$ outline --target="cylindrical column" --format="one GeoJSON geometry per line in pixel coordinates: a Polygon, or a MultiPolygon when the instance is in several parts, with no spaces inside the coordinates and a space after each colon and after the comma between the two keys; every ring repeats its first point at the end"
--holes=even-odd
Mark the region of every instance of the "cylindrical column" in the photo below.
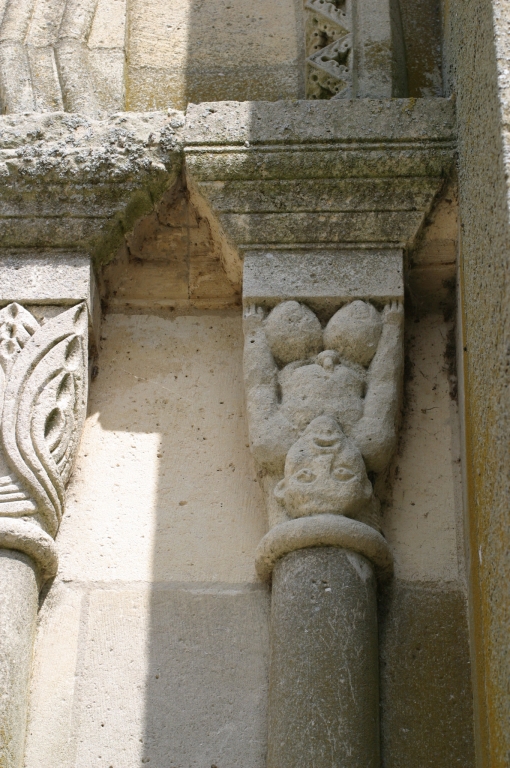
{"type": "Polygon", "coordinates": [[[27,713],[27,701],[37,614],[39,587],[36,566],[30,557],[16,550],[0,549],[0,764],[2,768],[21,768],[23,763],[27,713]]]}
{"type": "Polygon", "coordinates": [[[377,768],[379,764],[379,700],[376,584],[372,564],[361,554],[339,547],[328,546],[299,549],[279,559],[273,568],[272,585],[268,768],[377,768]]]}

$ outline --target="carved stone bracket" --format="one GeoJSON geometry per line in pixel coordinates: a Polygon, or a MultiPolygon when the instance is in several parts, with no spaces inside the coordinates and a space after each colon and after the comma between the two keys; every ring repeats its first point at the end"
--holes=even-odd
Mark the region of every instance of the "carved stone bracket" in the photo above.
{"type": "Polygon", "coordinates": [[[22,551],[37,564],[42,582],[56,574],[57,559],[54,541],[64,510],[66,486],[70,476],[85,417],[88,385],[89,336],[94,350],[99,332],[99,304],[89,257],[84,254],[18,254],[4,255],[0,260],[0,548],[22,551]]]}
{"type": "Polygon", "coordinates": [[[327,768],[332,765],[379,765],[378,692],[378,663],[375,574],[382,579],[392,575],[392,555],[381,531],[379,490],[395,448],[403,368],[402,253],[390,253],[379,259],[372,253],[369,270],[349,269],[355,254],[339,251],[312,266],[304,253],[284,262],[277,258],[257,261],[266,268],[260,278],[248,261],[247,294],[258,294],[260,305],[250,303],[251,295],[244,297],[244,368],[250,443],[265,493],[269,530],[256,551],[256,569],[261,578],[272,581],[272,619],[269,707],[268,768],[295,768],[296,764],[327,768]],[[303,296],[302,276],[308,271],[308,297],[303,296]],[[273,286],[265,300],[261,295],[264,284],[273,286]],[[329,739],[324,733],[342,733],[342,739],[329,739]],[[327,670],[346,669],[345,675],[331,674],[327,670]]]}
{"type": "MultiPolygon", "coordinates": [[[[382,534],[378,486],[388,467],[395,446],[403,368],[403,309],[398,268],[392,283],[396,296],[381,302],[381,295],[345,301],[326,292],[327,301],[321,304],[322,292],[309,287],[310,301],[282,300],[268,311],[245,300],[244,325],[245,333],[244,366],[250,442],[265,494],[270,529],[256,551],[256,569],[261,578],[272,581],[272,622],[269,709],[268,768],[293,768],[297,765],[336,766],[378,765],[379,759],[378,712],[378,664],[375,574],[384,579],[392,574],[392,554],[382,534]],[[345,675],[332,676],[327,670],[346,669],[345,675]],[[342,733],[342,739],[327,738],[327,733],[342,733]],[[344,703],[349,695],[356,704],[349,707],[344,703]]],[[[289,286],[299,286],[298,256],[288,268],[289,286]]],[[[344,272],[343,295],[356,290],[352,273],[344,272]]],[[[367,294],[371,277],[356,288],[367,294]]],[[[268,266],[267,283],[278,284],[268,266]]],[[[372,271],[382,272],[374,258],[372,271]]]]}
{"type": "Polygon", "coordinates": [[[380,311],[370,302],[356,300],[344,304],[328,318],[322,312],[322,321],[305,303],[282,301],[265,317],[264,308],[248,305],[245,309],[245,380],[251,447],[260,469],[266,496],[270,525],[312,515],[343,515],[380,530],[379,502],[374,487],[387,468],[396,442],[396,430],[403,365],[403,310],[401,300],[391,300],[380,311]]]}

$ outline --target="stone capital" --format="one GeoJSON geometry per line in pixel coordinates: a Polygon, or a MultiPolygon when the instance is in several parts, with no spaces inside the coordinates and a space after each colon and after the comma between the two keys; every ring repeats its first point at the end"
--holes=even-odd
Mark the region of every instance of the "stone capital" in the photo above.
{"type": "Polygon", "coordinates": [[[0,266],[0,547],[22,552],[36,562],[41,581],[54,577],[57,567],[57,556],[54,541],[64,511],[66,486],[72,470],[86,412],[88,382],[89,326],[94,340],[99,330],[99,316],[94,281],[89,258],[81,254],[15,254],[1,257],[0,266]]]}

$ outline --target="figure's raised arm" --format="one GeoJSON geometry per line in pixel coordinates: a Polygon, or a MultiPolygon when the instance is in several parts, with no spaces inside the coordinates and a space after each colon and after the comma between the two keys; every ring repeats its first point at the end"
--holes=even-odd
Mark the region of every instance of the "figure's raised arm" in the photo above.
{"type": "Polygon", "coordinates": [[[264,309],[251,305],[244,310],[243,325],[245,335],[244,356],[244,374],[250,441],[253,454],[258,463],[270,469],[282,469],[287,451],[297,437],[296,431],[290,423],[279,411],[278,382],[278,369],[267,340],[264,328],[264,309]]]}
{"type": "Polygon", "coordinates": [[[395,301],[387,305],[382,312],[383,327],[377,350],[368,370],[368,384],[364,402],[364,414],[355,427],[352,434],[364,456],[368,470],[381,473],[387,467],[396,444],[396,432],[403,367],[403,327],[404,315],[402,302],[395,301]]]}
{"type": "Polygon", "coordinates": [[[243,316],[243,327],[245,339],[244,350],[244,378],[247,391],[254,387],[265,385],[269,386],[274,392],[275,406],[277,402],[277,379],[278,369],[268,344],[264,328],[265,313],[262,307],[250,304],[245,310],[243,316]]]}

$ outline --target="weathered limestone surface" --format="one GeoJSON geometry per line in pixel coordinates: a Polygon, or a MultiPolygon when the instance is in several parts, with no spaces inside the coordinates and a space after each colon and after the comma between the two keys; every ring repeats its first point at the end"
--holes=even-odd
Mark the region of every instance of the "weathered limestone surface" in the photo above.
{"type": "Polygon", "coordinates": [[[278,251],[272,253],[246,252],[244,258],[243,285],[243,298],[245,305],[254,304],[270,308],[282,301],[290,300],[307,303],[309,307],[323,314],[328,311],[333,313],[338,304],[362,298],[368,294],[383,304],[393,299],[404,300],[403,259],[400,250],[383,250],[353,250],[340,253],[335,251],[321,252],[306,251],[302,253],[278,251]]]}
{"type": "Polygon", "coordinates": [[[360,765],[375,768],[379,766],[379,686],[376,600],[376,585],[372,567],[367,559],[360,555],[337,547],[321,547],[292,552],[278,561],[273,572],[271,607],[271,680],[269,694],[269,733],[268,768],[329,768],[334,765],[356,768],[360,765]]]}
{"type": "Polygon", "coordinates": [[[58,557],[54,540],[64,512],[66,488],[73,466],[85,416],[88,379],[88,325],[98,332],[97,301],[89,257],[62,255],[52,259],[25,254],[3,257],[0,266],[3,276],[0,316],[0,559],[2,577],[0,657],[1,721],[0,762],[8,768],[21,768],[23,762],[28,686],[40,586],[56,576],[58,557]]]}
{"type": "Polygon", "coordinates": [[[97,261],[110,259],[122,241],[124,232],[132,228],[138,217],[153,209],[153,197],[160,198],[165,188],[176,180],[180,167],[177,133],[184,120],[182,113],[135,115],[117,115],[106,121],[96,121],[82,116],[61,114],[0,117],[0,171],[2,178],[0,194],[0,233],[3,248],[46,249],[54,248],[69,251],[85,251],[97,261]]]}
{"type": "Polygon", "coordinates": [[[439,578],[428,581],[397,579],[380,594],[379,629],[381,677],[381,745],[385,767],[434,768],[459,764],[471,768],[475,766],[473,735],[472,691],[468,636],[466,631],[467,619],[466,595],[461,582],[445,584],[439,578]]]}
{"type": "Polygon", "coordinates": [[[135,0],[129,6],[128,73],[127,108],[139,111],[165,108],[171,106],[181,109],[189,102],[230,99],[266,99],[270,100],[304,98],[304,89],[302,84],[304,64],[301,50],[302,0],[286,0],[276,3],[271,0],[261,0],[255,5],[249,0],[230,2],[223,0],[179,0],[169,3],[164,0],[135,0]]]}
{"type": "Polygon", "coordinates": [[[238,270],[227,272],[222,243],[215,235],[214,221],[202,216],[190,200],[189,191],[179,182],[165,193],[153,212],[142,218],[135,226],[133,232],[124,234],[124,244],[103,271],[104,292],[110,309],[114,311],[126,310],[152,311],[168,309],[225,309],[240,306],[241,298],[238,270]]]}
{"type": "Polygon", "coordinates": [[[248,0],[208,0],[177,0],[169,4],[160,0],[126,2],[122,0],[26,0],[22,3],[4,0],[0,6],[0,99],[3,113],[65,111],[98,116],[122,109],[145,111],[169,107],[185,108],[188,102],[231,99],[289,100],[304,97],[314,99],[407,96],[405,44],[398,2],[370,0],[358,6],[349,2],[310,0],[260,0],[254,9],[248,0]]]}
{"type": "Polygon", "coordinates": [[[0,9],[0,95],[3,112],[57,112],[63,110],[95,115],[101,112],[122,109],[124,104],[124,49],[126,6],[125,0],[86,0],[80,3],[69,1],[28,0],[22,3],[6,0],[0,9]]]}
{"type": "Polygon", "coordinates": [[[476,686],[478,761],[483,767],[500,768],[508,764],[510,751],[510,699],[508,691],[510,672],[510,601],[507,586],[510,580],[510,549],[508,517],[510,450],[510,396],[508,358],[510,336],[508,244],[510,240],[510,203],[508,173],[510,138],[508,124],[510,98],[509,69],[508,2],[501,0],[481,4],[470,1],[443,3],[447,85],[457,96],[459,135],[459,211],[462,242],[459,272],[461,331],[459,338],[459,369],[463,376],[464,424],[466,447],[464,482],[466,493],[472,646],[476,686]]]}
{"type": "Polygon", "coordinates": [[[393,249],[412,246],[432,204],[452,166],[453,133],[452,114],[453,104],[445,100],[359,100],[340,102],[314,102],[237,104],[233,103],[189,105],[184,138],[188,184],[207,201],[209,211],[219,220],[226,238],[242,253],[278,249],[304,252],[345,249],[393,249]]]}
{"type": "Polygon", "coordinates": [[[242,333],[240,311],[232,312],[202,312],[184,315],[107,315],[103,324],[98,376],[91,383],[89,415],[68,496],[67,510],[58,539],[60,571],[42,607],[36,651],[26,758],[28,767],[89,768],[91,754],[101,755],[106,766],[150,759],[150,763],[188,768],[195,765],[260,768],[265,766],[269,603],[267,589],[256,579],[253,554],[266,529],[264,507],[248,445],[242,375],[242,333]]]}
{"type": "Polygon", "coordinates": [[[295,245],[302,247],[314,241],[328,247],[341,244],[400,247],[413,241],[452,161],[453,103],[444,100],[398,101],[341,102],[341,104],[298,102],[283,106],[261,103],[203,105],[188,108],[186,127],[183,113],[118,114],[104,121],[62,114],[1,117],[0,166],[4,177],[0,197],[0,231],[4,248],[55,248],[86,251],[99,263],[109,261],[141,215],[152,213],[163,192],[175,183],[185,158],[190,188],[198,193],[193,200],[202,218],[207,218],[221,247],[223,263],[232,282],[240,282],[241,270],[236,250],[295,245]],[[330,196],[331,179],[342,181],[330,196]]]}
{"type": "Polygon", "coordinates": [[[27,697],[29,684],[38,605],[38,597],[40,582],[36,567],[32,559],[19,552],[0,549],[0,644],[0,752],[1,764],[7,768],[21,768],[23,764],[23,756],[27,717],[27,697]]]}
{"type": "MultiPolygon", "coordinates": [[[[239,303],[241,255],[258,281],[256,259],[303,257],[311,243],[295,241],[321,232],[302,221],[312,200],[315,216],[326,215],[326,243],[312,248],[326,260],[357,265],[356,257],[400,260],[399,249],[420,242],[412,257],[413,301],[423,308],[437,307],[446,294],[440,282],[452,273],[452,235],[433,202],[451,165],[453,145],[452,103],[403,101],[336,104],[340,118],[329,104],[288,104],[281,122],[274,105],[210,105],[190,109],[184,137],[183,115],[118,115],[104,122],[56,116],[48,155],[38,130],[50,117],[4,117],[7,182],[2,206],[11,231],[10,249],[27,242],[49,260],[65,240],[51,227],[56,204],[48,202],[55,191],[67,213],[93,206],[86,238],[70,216],[68,252],[90,248],[98,264],[118,255],[104,276],[112,310],[146,311],[155,298],[152,318],[110,316],[93,387],[102,387],[88,423],[64,523],[58,539],[62,572],[43,607],[35,665],[26,766],[40,768],[40,762],[61,768],[87,767],[86,744],[98,745],[97,754],[124,754],[128,760],[179,758],[184,768],[205,758],[237,768],[241,754],[257,768],[264,764],[264,712],[260,699],[250,698],[267,676],[267,592],[252,592],[255,548],[265,532],[263,503],[249,455],[241,387],[239,318],[216,324],[216,314],[200,314],[199,301],[239,303]],[[196,609],[196,622],[210,621],[211,635],[246,625],[248,635],[236,634],[244,648],[252,634],[249,699],[234,701],[244,716],[236,719],[227,703],[210,712],[227,673],[227,658],[203,691],[203,717],[215,738],[190,729],[185,743],[172,734],[158,742],[163,725],[181,717],[182,688],[158,691],[162,667],[175,663],[181,636],[165,645],[168,634],[166,606],[189,604],[206,589],[212,608],[196,609]],[[129,680],[129,704],[108,731],[108,706],[97,691],[123,689],[123,680],[129,680]],[[243,241],[262,229],[269,213],[279,243],[243,241]],[[121,618],[114,624],[93,623],[96,603],[121,618]],[[153,719],[150,754],[143,751],[149,710],[153,719]],[[196,398],[201,391],[217,393],[217,405],[196,398]],[[184,162],[188,166],[188,190],[177,179],[184,162]],[[105,650],[95,656],[91,644],[99,632],[105,650]],[[171,321],[171,307],[196,314],[171,321]],[[339,223],[352,221],[356,209],[362,214],[339,235],[339,223]],[[164,581],[158,599],[147,584],[164,581]],[[127,620],[131,596],[136,601],[135,618],[127,620]],[[93,595],[106,583],[105,603],[93,595]],[[374,207],[382,209],[381,219],[370,222],[374,207]],[[404,228],[393,228],[399,216],[408,217],[404,228]],[[434,277],[440,289],[423,293],[434,277]],[[50,700],[55,717],[50,724],[46,715],[50,700]],[[248,619],[256,610],[259,630],[248,619]],[[99,185],[92,184],[95,173],[103,174],[99,185]],[[355,143],[361,125],[365,141],[355,143]],[[217,378],[219,359],[226,373],[217,378]],[[126,744],[126,729],[136,736],[126,744]],[[126,262],[132,275],[124,281],[126,262]],[[224,419],[231,392],[234,398],[224,419]]],[[[391,542],[398,579],[441,581],[442,606],[458,586],[455,505],[449,437],[453,432],[442,375],[439,393],[431,387],[443,365],[442,351],[447,328],[437,316],[437,356],[424,363],[419,349],[412,359],[432,382],[417,388],[413,421],[405,424],[404,460],[413,468],[416,454],[428,456],[412,474],[402,468],[395,507],[387,500],[383,529],[391,542]],[[432,423],[441,404],[441,430],[432,423]],[[436,439],[424,439],[433,424],[436,439]]],[[[450,695],[463,695],[456,662],[430,643],[430,665],[438,659],[453,670],[434,702],[416,694],[414,712],[433,707],[447,719],[450,695]]],[[[467,743],[461,747],[467,714],[452,733],[452,754],[469,760],[467,743]]],[[[378,281],[381,303],[402,297],[401,271],[398,279],[383,292],[378,281]]],[[[199,692],[204,671],[191,663],[185,674],[199,692]]],[[[406,742],[406,758],[420,768],[421,752],[406,742]]],[[[183,707],[183,729],[197,704],[198,694],[183,707]]],[[[410,326],[427,345],[427,321],[410,326]]],[[[387,722],[400,722],[388,696],[387,722]]],[[[332,286],[312,309],[320,315],[320,304],[339,287],[332,286]]],[[[240,656],[232,675],[237,682],[246,657],[240,656]]],[[[364,298],[353,283],[352,294],[339,301],[364,298]]],[[[331,305],[321,320],[331,317],[339,307],[331,305]]],[[[282,293],[278,300],[305,298],[282,293]]],[[[401,607],[389,612],[397,623],[401,607]]],[[[401,754],[391,741],[391,756],[401,754]]],[[[280,517],[285,508],[274,501],[280,517]]]]}

